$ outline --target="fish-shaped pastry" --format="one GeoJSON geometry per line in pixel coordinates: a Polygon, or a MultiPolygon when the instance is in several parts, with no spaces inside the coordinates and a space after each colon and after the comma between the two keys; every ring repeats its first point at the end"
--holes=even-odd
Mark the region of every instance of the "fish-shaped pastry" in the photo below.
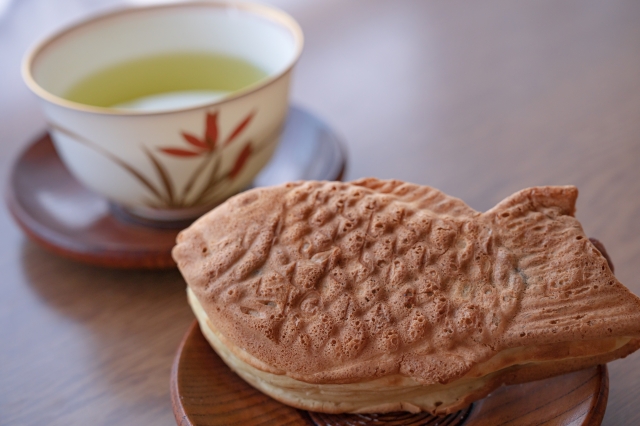
{"type": "Polygon", "coordinates": [[[247,191],[228,200],[180,233],[173,255],[188,285],[188,297],[205,336],[224,361],[250,384],[281,402],[303,409],[333,413],[352,412],[427,411],[440,414],[452,412],[487,394],[500,385],[539,379],[622,358],[640,347],[640,300],[615,278],[605,258],[590,241],[574,216],[577,188],[570,186],[535,187],[519,191],[483,214],[429,186],[369,178],[352,182],[299,182],[247,191]]]}

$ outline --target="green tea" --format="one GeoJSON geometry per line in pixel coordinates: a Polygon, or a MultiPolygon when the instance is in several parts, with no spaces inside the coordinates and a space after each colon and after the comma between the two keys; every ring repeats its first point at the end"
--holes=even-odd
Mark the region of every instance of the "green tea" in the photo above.
{"type": "Polygon", "coordinates": [[[213,101],[253,84],[266,77],[267,73],[251,63],[237,57],[208,53],[171,53],[137,59],[112,66],[99,71],[78,82],[64,95],[65,99],[87,105],[120,109],[159,110],[192,106],[213,101]]]}

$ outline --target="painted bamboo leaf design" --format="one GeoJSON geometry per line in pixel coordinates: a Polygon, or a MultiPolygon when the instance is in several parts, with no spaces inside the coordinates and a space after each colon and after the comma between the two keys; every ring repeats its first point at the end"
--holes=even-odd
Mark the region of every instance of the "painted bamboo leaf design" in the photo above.
{"type": "MultiPolygon", "coordinates": [[[[161,205],[166,205],[169,200],[154,184],[132,166],[123,160],[114,155],[100,146],[81,136],[65,128],[54,123],[48,123],[52,128],[72,138],[76,141],[98,152],[115,163],[117,164],[129,173],[139,182],[144,186],[157,198],[161,205]]],[[[151,207],[151,203],[147,202],[151,207]]]]}
{"type": "Polygon", "coordinates": [[[230,135],[225,143],[225,145],[227,145],[231,143],[234,139],[242,133],[242,132],[248,125],[251,121],[254,115],[254,112],[252,112],[238,125],[230,135]]]}
{"type": "Polygon", "coordinates": [[[145,147],[144,150],[154,167],[156,172],[159,176],[163,185],[168,201],[168,207],[177,207],[175,201],[173,185],[168,172],[166,169],[150,151],[145,147]]]}
{"type": "Polygon", "coordinates": [[[228,175],[231,179],[235,178],[240,172],[243,168],[250,156],[252,152],[252,147],[250,142],[245,145],[245,146],[238,156],[235,162],[233,167],[230,171],[228,175]]]}
{"type": "Polygon", "coordinates": [[[190,196],[191,192],[194,187],[197,180],[201,175],[206,167],[213,162],[214,164],[212,171],[215,171],[217,164],[216,160],[220,161],[218,156],[209,155],[201,162],[190,177],[187,183],[184,188],[181,203],[186,205],[186,199],[190,196]]]}
{"type": "Polygon", "coordinates": [[[218,140],[217,112],[211,114],[207,114],[206,118],[205,135],[205,144],[212,152],[216,148],[217,138],[218,140]]]}
{"type": "MultiPolygon", "coordinates": [[[[185,132],[183,132],[182,135],[185,140],[189,143],[197,148],[206,150],[208,149],[208,145],[200,140],[196,137],[192,135],[185,132]]],[[[196,153],[192,154],[198,155],[197,151],[196,153]]]]}
{"type": "Polygon", "coordinates": [[[252,155],[260,151],[263,147],[254,148],[251,141],[247,142],[238,154],[231,169],[225,173],[221,173],[222,156],[225,149],[241,136],[254,118],[256,111],[252,111],[236,125],[223,142],[219,140],[218,112],[206,113],[204,131],[202,137],[198,137],[186,132],[181,133],[182,138],[185,142],[185,146],[159,147],[158,152],[179,159],[192,159],[198,157],[204,158],[193,171],[183,189],[178,194],[167,168],[153,152],[143,146],[142,148],[160,182],[159,184],[155,183],[129,163],[87,139],[69,130],[52,123],[51,127],[98,152],[121,167],[146,188],[157,200],[152,201],[145,198],[145,204],[151,207],[160,208],[171,208],[190,207],[206,203],[227,186],[228,182],[236,178],[244,169],[252,155]],[[197,182],[203,180],[203,184],[191,201],[187,201],[196,186],[197,182]]]}
{"type": "Polygon", "coordinates": [[[218,112],[208,113],[205,118],[205,127],[202,137],[198,137],[186,132],[180,133],[188,146],[184,147],[163,147],[159,149],[162,153],[175,157],[201,157],[205,158],[193,172],[189,178],[179,199],[182,206],[201,204],[221,188],[226,180],[232,180],[239,175],[244,168],[253,153],[250,141],[245,145],[236,158],[231,170],[225,174],[220,175],[221,158],[225,147],[229,146],[234,141],[239,138],[252,121],[256,112],[252,111],[234,127],[224,142],[219,141],[220,135],[218,123],[218,112]],[[196,184],[201,178],[205,178],[200,190],[191,201],[187,202],[196,184]],[[211,167],[207,176],[203,176],[208,166],[211,167]]]}
{"type": "Polygon", "coordinates": [[[195,157],[200,155],[199,153],[186,150],[177,148],[162,148],[161,151],[165,153],[173,156],[182,157],[195,157]]]}

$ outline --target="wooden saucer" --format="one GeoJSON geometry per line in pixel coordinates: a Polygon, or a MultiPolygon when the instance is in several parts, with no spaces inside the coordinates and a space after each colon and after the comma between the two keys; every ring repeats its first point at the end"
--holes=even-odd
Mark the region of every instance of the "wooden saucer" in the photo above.
{"type": "Polygon", "coordinates": [[[331,425],[335,426],[400,425],[494,426],[499,425],[554,425],[593,426],[600,425],[606,408],[608,393],[608,380],[607,367],[603,365],[544,380],[500,388],[487,397],[456,413],[438,418],[427,414],[392,413],[383,415],[333,415],[301,411],[282,404],[256,390],[231,371],[211,348],[199,329],[198,323],[194,321],[181,342],[174,361],[171,374],[171,392],[174,415],[179,426],[230,425],[331,425]]]}
{"type": "MultiPolygon", "coordinates": [[[[82,186],[67,170],[58,156],[48,135],[44,135],[29,146],[22,154],[13,167],[6,196],[8,207],[15,220],[29,237],[50,251],[69,258],[96,265],[120,268],[168,268],[176,266],[169,254],[180,229],[162,229],[127,220],[103,198],[82,186]]],[[[297,107],[291,107],[289,112],[281,142],[271,161],[255,179],[254,186],[267,186],[295,180],[340,180],[347,160],[340,140],[325,124],[309,113],[297,107]]]]}

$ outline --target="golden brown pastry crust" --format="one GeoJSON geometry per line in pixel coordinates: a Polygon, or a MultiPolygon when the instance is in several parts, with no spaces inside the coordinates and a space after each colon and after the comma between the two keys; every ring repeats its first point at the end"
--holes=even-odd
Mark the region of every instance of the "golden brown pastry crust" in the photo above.
{"type": "Polygon", "coordinates": [[[513,348],[499,353],[486,362],[478,365],[465,376],[445,385],[439,384],[423,385],[410,378],[398,375],[386,376],[377,379],[343,384],[310,384],[281,375],[266,372],[264,368],[258,369],[253,365],[261,365],[259,361],[224,337],[211,322],[192,291],[188,289],[188,300],[199,322],[204,336],[228,366],[250,384],[278,401],[300,409],[333,413],[381,413],[399,411],[419,412],[426,411],[435,414],[448,414],[464,407],[470,403],[487,395],[496,388],[504,384],[512,384],[541,379],[602,363],[625,356],[640,347],[640,339],[619,338],[615,339],[609,338],[599,341],[578,342],[572,353],[567,353],[565,343],[529,348],[513,348]]]}
{"type": "MultiPolygon", "coordinates": [[[[461,201],[432,188],[395,181],[366,179],[350,183],[328,182],[302,182],[252,190],[232,198],[181,233],[173,254],[185,279],[221,334],[258,360],[255,368],[310,383],[348,383],[395,375],[410,377],[423,384],[450,383],[473,372],[474,367],[507,349],[625,336],[640,337],[640,301],[615,279],[602,255],[589,241],[574,215],[577,190],[573,187],[544,187],[521,190],[485,213],[476,212],[461,201]]],[[[513,381],[526,373],[512,373],[513,381]]]]}

